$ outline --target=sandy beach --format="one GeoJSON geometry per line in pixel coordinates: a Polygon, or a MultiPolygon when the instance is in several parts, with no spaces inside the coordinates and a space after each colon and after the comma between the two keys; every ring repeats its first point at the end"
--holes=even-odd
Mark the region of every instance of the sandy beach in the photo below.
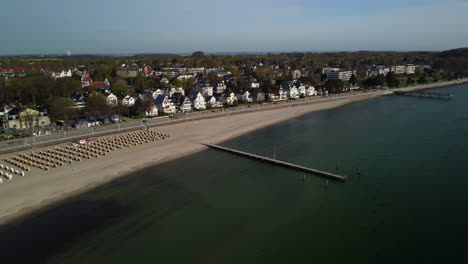
{"type": "MultiPolygon", "coordinates": [[[[169,161],[208,149],[200,143],[206,142],[216,144],[271,125],[312,112],[334,108],[347,104],[379,96],[379,94],[352,97],[343,99],[283,108],[269,111],[261,111],[235,115],[228,115],[220,117],[181,123],[153,128],[156,131],[171,134],[171,138],[116,151],[110,153],[106,156],[69,164],[46,171],[34,168],[23,177],[16,176],[10,181],[4,180],[0,187],[0,226],[16,218],[53,204],[56,202],[89,190],[140,169],[169,161]]],[[[21,152],[0,155],[3,164],[7,165],[3,160],[21,152]]],[[[53,145],[42,149],[33,149],[37,151],[51,149],[53,145]]]]}

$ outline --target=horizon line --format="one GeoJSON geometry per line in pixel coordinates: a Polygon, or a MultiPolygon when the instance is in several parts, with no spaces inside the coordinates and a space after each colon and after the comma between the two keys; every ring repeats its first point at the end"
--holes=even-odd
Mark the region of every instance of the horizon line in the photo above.
{"type": "MultiPolygon", "coordinates": [[[[419,52],[429,52],[433,53],[447,51],[445,50],[368,50],[362,49],[364,50],[333,50],[301,51],[229,51],[207,52],[201,51],[208,55],[258,55],[277,54],[300,53],[346,53],[369,52],[400,52],[404,53],[419,52]]],[[[20,57],[25,56],[44,57],[48,56],[61,57],[88,56],[102,56],[123,57],[127,57],[145,55],[166,55],[189,56],[194,52],[147,52],[125,53],[79,53],[68,55],[65,53],[29,53],[5,55],[0,55],[0,57],[20,57]]],[[[448,50],[459,49],[459,48],[448,49],[448,50]]],[[[460,47],[465,48],[467,47],[460,47]]]]}

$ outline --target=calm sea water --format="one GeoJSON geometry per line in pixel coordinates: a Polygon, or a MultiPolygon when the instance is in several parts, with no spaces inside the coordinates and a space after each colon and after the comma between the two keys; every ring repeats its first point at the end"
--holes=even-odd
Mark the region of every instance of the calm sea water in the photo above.
{"type": "Polygon", "coordinates": [[[311,114],[251,133],[223,145],[321,169],[349,175],[346,183],[329,182],[309,174],[303,182],[303,173],[211,150],[148,169],[33,216],[0,232],[0,257],[10,263],[314,263],[444,263],[468,261],[466,242],[468,233],[468,85],[437,89],[441,92],[452,92],[456,97],[451,101],[389,96],[353,104],[333,110],[311,114]]]}

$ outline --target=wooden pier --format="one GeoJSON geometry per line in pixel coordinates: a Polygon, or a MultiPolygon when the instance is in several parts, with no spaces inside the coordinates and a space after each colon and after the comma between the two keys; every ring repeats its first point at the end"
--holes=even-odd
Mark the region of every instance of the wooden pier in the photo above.
{"type": "Polygon", "coordinates": [[[325,178],[342,182],[346,180],[346,176],[344,176],[328,172],[302,166],[291,163],[278,160],[266,157],[245,152],[217,145],[209,144],[204,143],[203,145],[216,149],[246,157],[253,159],[259,160],[274,164],[280,166],[298,170],[321,176],[325,178]]]}
{"type": "Polygon", "coordinates": [[[427,92],[423,91],[419,92],[415,91],[406,92],[402,91],[397,91],[393,92],[397,95],[408,96],[418,97],[422,98],[437,99],[444,99],[449,100],[453,99],[453,94],[449,93],[445,93],[427,92]]]}

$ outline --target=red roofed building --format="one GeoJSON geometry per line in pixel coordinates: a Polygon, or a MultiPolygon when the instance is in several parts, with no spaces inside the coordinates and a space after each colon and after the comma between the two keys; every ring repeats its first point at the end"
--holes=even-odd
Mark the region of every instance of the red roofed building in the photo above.
{"type": "Polygon", "coordinates": [[[89,94],[90,93],[97,91],[104,92],[111,90],[110,89],[105,83],[100,81],[95,81],[97,82],[94,82],[86,88],[86,90],[89,94]]]}

